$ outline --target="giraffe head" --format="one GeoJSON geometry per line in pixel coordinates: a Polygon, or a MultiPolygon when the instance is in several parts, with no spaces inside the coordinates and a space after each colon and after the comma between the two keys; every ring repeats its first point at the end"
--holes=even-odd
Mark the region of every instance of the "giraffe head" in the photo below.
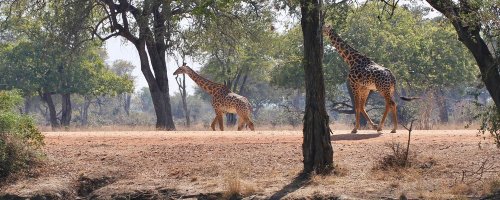
{"type": "Polygon", "coordinates": [[[333,30],[331,26],[330,25],[327,25],[323,26],[322,30],[323,34],[328,35],[329,35],[331,30],[333,30]]]}
{"type": "Polygon", "coordinates": [[[186,63],[182,63],[184,64],[178,68],[173,74],[174,75],[182,74],[187,73],[190,71],[189,65],[188,67],[186,63]]]}

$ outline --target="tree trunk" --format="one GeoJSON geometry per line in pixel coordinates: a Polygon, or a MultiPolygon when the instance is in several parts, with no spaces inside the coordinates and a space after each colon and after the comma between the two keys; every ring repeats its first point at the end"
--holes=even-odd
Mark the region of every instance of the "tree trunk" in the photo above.
{"type": "Polygon", "coordinates": [[[156,128],[159,130],[175,130],[175,126],[173,120],[171,110],[169,91],[164,52],[162,54],[158,52],[154,45],[148,44],[148,50],[146,53],[146,42],[143,40],[136,44],[136,49],[138,50],[139,56],[141,63],[141,70],[148,84],[152,99],[157,119],[156,124],[156,128]],[[150,63],[154,71],[154,76],[149,63],[150,63]],[[151,58],[151,61],[148,59],[151,58]]]}
{"type": "Polygon", "coordinates": [[[182,89],[181,93],[183,108],[186,121],[186,126],[189,127],[190,127],[190,112],[187,105],[187,97],[186,84],[185,80],[186,80],[185,74],[183,74],[182,89]]]}
{"type": "Polygon", "coordinates": [[[124,110],[126,113],[128,117],[130,114],[131,98],[131,94],[127,93],[123,94],[124,96],[124,110]]]}
{"type": "Polygon", "coordinates": [[[61,125],[67,128],[70,126],[72,112],[71,101],[71,96],[69,93],[65,93],[61,95],[62,104],[61,117],[61,125]]]}
{"type": "Polygon", "coordinates": [[[306,93],[306,103],[304,119],[303,138],[303,153],[304,173],[309,173],[313,171],[319,174],[329,173],[333,168],[333,150],[330,138],[329,118],[326,111],[325,102],[325,91],[322,65],[323,53],[323,46],[321,26],[321,12],[322,0],[301,0],[300,3],[302,17],[301,18],[301,24],[304,42],[304,58],[303,63],[305,75],[306,93]]]}
{"type": "Polygon", "coordinates": [[[440,123],[448,123],[449,119],[448,114],[448,110],[446,98],[445,93],[442,89],[438,89],[436,92],[435,96],[437,101],[437,105],[439,110],[439,115],[440,123]]]}
{"type": "Polygon", "coordinates": [[[29,114],[32,106],[32,97],[30,96],[28,96],[24,98],[24,109],[22,113],[25,114],[29,114]]]}
{"type": "MultiPolygon", "coordinates": [[[[236,124],[236,115],[233,113],[226,113],[226,127],[234,127],[236,124]]],[[[224,83],[225,86],[230,89],[234,87],[233,82],[234,81],[229,80],[225,80],[224,83]]],[[[226,73],[230,73],[230,69],[228,66],[228,72],[226,73]]],[[[233,90],[231,90],[234,92],[237,92],[233,90]]]]}
{"type": "Polygon", "coordinates": [[[49,117],[52,129],[54,130],[60,127],[57,119],[57,115],[54,103],[52,97],[50,93],[43,93],[42,96],[42,100],[46,102],[49,109],[49,117]]]}
{"type": "Polygon", "coordinates": [[[87,126],[88,124],[88,110],[91,103],[91,101],[89,97],[84,97],[84,102],[82,107],[81,118],[81,126],[87,126]]]}
{"type": "Polygon", "coordinates": [[[477,63],[481,73],[481,77],[496,106],[498,112],[500,112],[500,64],[498,58],[496,60],[481,36],[481,23],[480,21],[481,17],[477,15],[479,6],[473,5],[474,3],[467,1],[459,1],[460,6],[452,0],[426,0],[430,5],[448,18],[454,27],[458,35],[459,39],[469,50],[473,55],[477,63]]]}

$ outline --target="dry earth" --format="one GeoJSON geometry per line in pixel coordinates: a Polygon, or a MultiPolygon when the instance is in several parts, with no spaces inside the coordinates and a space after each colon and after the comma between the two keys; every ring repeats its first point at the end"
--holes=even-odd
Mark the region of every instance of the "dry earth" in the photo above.
{"type": "Polygon", "coordinates": [[[408,132],[401,130],[396,134],[378,134],[373,131],[365,130],[357,134],[351,134],[346,130],[336,130],[331,137],[334,148],[334,160],[342,175],[314,176],[309,180],[303,180],[296,177],[302,169],[302,133],[298,131],[213,132],[201,131],[158,132],[154,131],[58,132],[45,132],[46,163],[37,168],[35,175],[12,181],[0,187],[0,198],[11,199],[30,197],[38,197],[58,199],[170,199],[188,198],[209,199],[224,198],[229,191],[239,192],[248,199],[311,199],[315,197],[353,199],[398,199],[402,193],[410,198],[427,199],[446,199],[479,197],[487,193],[492,180],[500,180],[500,150],[493,145],[490,138],[484,139],[476,136],[477,130],[452,130],[416,131],[412,133],[411,151],[415,154],[418,161],[413,168],[396,172],[376,170],[372,169],[382,157],[390,153],[387,143],[400,142],[405,143],[408,132]],[[485,165],[480,177],[476,174],[468,173],[480,169],[486,159],[485,165]]]}

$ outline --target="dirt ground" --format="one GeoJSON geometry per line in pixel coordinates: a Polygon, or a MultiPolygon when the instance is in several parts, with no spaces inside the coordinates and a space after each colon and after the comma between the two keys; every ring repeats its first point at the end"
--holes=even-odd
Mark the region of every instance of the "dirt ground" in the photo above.
{"type": "Polygon", "coordinates": [[[176,199],[183,198],[216,199],[227,197],[231,191],[238,192],[248,199],[309,199],[313,197],[351,199],[398,199],[402,194],[412,199],[445,199],[478,197],[487,194],[492,181],[500,181],[500,150],[493,145],[491,139],[478,137],[476,130],[455,130],[413,131],[410,150],[417,160],[411,169],[383,171],[374,168],[384,155],[390,154],[389,143],[406,142],[408,134],[404,129],[395,134],[388,133],[378,134],[374,131],[362,130],[356,135],[347,130],[335,130],[331,137],[334,150],[334,160],[340,175],[314,176],[308,180],[296,178],[302,168],[302,131],[268,131],[242,132],[228,131],[224,132],[194,131],[161,132],[155,131],[57,132],[45,132],[45,164],[34,169],[37,173],[8,183],[0,188],[0,197],[11,198],[44,196],[56,199],[176,199]]]}

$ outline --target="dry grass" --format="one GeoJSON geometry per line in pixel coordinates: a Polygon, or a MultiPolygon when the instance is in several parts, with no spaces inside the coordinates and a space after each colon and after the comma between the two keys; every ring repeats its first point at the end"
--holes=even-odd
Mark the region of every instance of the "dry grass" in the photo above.
{"type": "MultiPolygon", "coordinates": [[[[463,196],[452,194],[451,187],[461,175],[456,173],[470,166],[475,166],[487,152],[492,152],[491,157],[500,158],[500,151],[491,144],[484,144],[481,150],[477,148],[476,131],[412,131],[412,145],[409,149],[415,151],[419,156],[412,167],[397,171],[371,170],[381,157],[389,152],[384,143],[392,141],[405,141],[408,135],[402,132],[395,134],[376,134],[372,131],[361,131],[352,138],[349,130],[338,130],[332,137],[335,150],[334,157],[338,174],[326,176],[315,176],[310,183],[294,187],[294,179],[303,167],[301,149],[302,135],[300,130],[291,131],[199,132],[192,131],[162,132],[143,131],[129,132],[68,132],[46,133],[46,149],[49,159],[43,173],[39,177],[31,178],[0,188],[0,196],[4,190],[10,194],[19,194],[23,191],[36,190],[35,186],[48,180],[58,180],[73,184],[82,172],[90,176],[102,174],[102,169],[107,169],[117,181],[96,190],[100,196],[107,197],[136,190],[149,190],[159,188],[174,189],[179,195],[216,194],[230,198],[235,196],[246,197],[255,195],[269,197],[280,191],[286,191],[284,198],[293,199],[309,199],[314,196],[330,197],[344,195],[349,197],[365,199],[397,198],[403,193],[410,199],[454,199],[463,196]]],[[[472,187],[474,192],[473,198],[483,193],[483,185],[478,183],[472,187]]],[[[499,180],[495,174],[486,173],[483,180],[499,180]]],[[[484,186],[484,191],[490,191],[490,186],[484,186]]],[[[53,185],[62,188],[69,185],[53,185]]]]}
{"type": "MultiPolygon", "coordinates": [[[[500,192],[500,177],[497,177],[496,179],[492,179],[485,181],[484,185],[483,186],[483,194],[492,194],[500,192]]],[[[498,175],[500,176],[500,174],[498,175]]]]}
{"type": "Polygon", "coordinates": [[[474,193],[474,189],[471,186],[471,185],[463,183],[459,183],[457,184],[456,184],[450,188],[451,193],[457,195],[469,195],[474,193]]]}
{"type": "Polygon", "coordinates": [[[232,173],[227,174],[224,179],[224,185],[223,198],[226,199],[238,199],[255,194],[258,190],[257,190],[255,185],[246,182],[242,180],[241,179],[239,173],[235,172],[230,172],[232,173]]]}

